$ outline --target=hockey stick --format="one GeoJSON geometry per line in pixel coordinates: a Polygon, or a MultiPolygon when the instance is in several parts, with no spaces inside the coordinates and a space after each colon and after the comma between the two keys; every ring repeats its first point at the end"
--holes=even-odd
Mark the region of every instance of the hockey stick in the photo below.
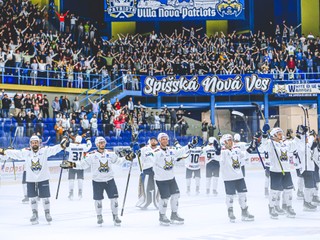
{"type": "MultiPolygon", "coordinates": [[[[305,108],[302,104],[298,104],[299,107],[301,107],[304,113],[304,125],[307,126],[306,124],[308,112],[307,113],[307,108],[305,108]]],[[[306,134],[304,134],[305,140],[304,142],[305,146],[305,171],[307,171],[307,147],[306,138],[307,138],[306,134]]]]}
{"type": "Polygon", "coordinates": [[[243,113],[238,111],[233,110],[232,113],[234,115],[241,117],[245,123],[246,127],[248,131],[249,137],[248,135],[248,139],[251,139],[252,135],[251,130],[248,125],[247,121],[243,113]]]}
{"type": "Polygon", "coordinates": [[[256,150],[259,158],[262,165],[263,169],[266,169],[265,165],[262,158],[259,150],[257,145],[257,141],[258,140],[254,139],[256,142],[256,150]]]}
{"type": "MultiPolygon", "coordinates": [[[[12,118],[11,118],[10,133],[10,148],[13,149],[13,145],[15,141],[17,136],[17,132],[15,132],[13,140],[11,138],[12,131],[13,127],[12,122],[12,118]]],[[[14,175],[14,180],[16,180],[16,173],[15,162],[13,158],[12,160],[13,169],[14,175]]]]}
{"type": "MultiPolygon", "coordinates": [[[[61,181],[62,176],[63,168],[61,168],[58,182],[57,190],[56,195],[56,199],[58,199],[59,192],[61,181]]],[[[64,150],[63,158],[62,162],[66,161],[65,160],[66,155],[66,151],[64,150]]]]}
{"type": "MultiPolygon", "coordinates": [[[[130,166],[127,178],[126,186],[124,196],[123,203],[121,211],[121,216],[123,216],[124,209],[126,200],[127,193],[130,179],[131,173],[133,162],[133,160],[132,159],[130,166]]],[[[139,144],[137,143],[138,137],[141,132],[142,131],[138,131],[138,132],[136,135],[134,129],[132,129],[132,140],[131,147],[134,153],[136,153],[139,148],[139,144]]]]}
{"type": "Polygon", "coordinates": [[[218,137],[222,135],[220,129],[219,118],[218,111],[216,108],[215,113],[217,114],[215,114],[217,119],[218,131],[218,137]]]}
{"type": "Polygon", "coordinates": [[[260,114],[265,124],[266,122],[266,120],[264,114],[261,109],[258,103],[253,102],[251,103],[254,107],[255,105],[256,110],[259,111],[260,114]]]}

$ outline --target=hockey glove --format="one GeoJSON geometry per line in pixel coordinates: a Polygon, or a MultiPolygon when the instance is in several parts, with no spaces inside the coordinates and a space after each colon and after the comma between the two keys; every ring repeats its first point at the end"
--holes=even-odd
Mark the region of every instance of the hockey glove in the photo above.
{"type": "Polygon", "coordinates": [[[64,137],[60,143],[60,146],[64,149],[65,149],[69,146],[70,142],[68,138],[66,137],[64,137]]]}
{"type": "Polygon", "coordinates": [[[218,141],[216,140],[214,140],[213,144],[216,150],[216,155],[220,155],[221,151],[221,147],[218,141]]]}
{"type": "Polygon", "coordinates": [[[125,159],[128,161],[133,161],[133,160],[136,156],[134,152],[131,152],[129,153],[125,156],[125,159]]]}
{"type": "Polygon", "coordinates": [[[4,148],[0,148],[0,155],[5,155],[5,149],[4,148]]]}
{"type": "Polygon", "coordinates": [[[245,150],[249,153],[251,153],[255,150],[256,146],[256,143],[254,139],[252,142],[251,140],[250,146],[245,150]]]}
{"type": "Polygon", "coordinates": [[[85,140],[87,141],[91,140],[91,138],[90,131],[87,131],[85,135],[85,140]]]}
{"type": "Polygon", "coordinates": [[[267,133],[270,129],[270,125],[267,123],[265,123],[262,129],[264,135],[268,134],[267,133]]]}
{"type": "Polygon", "coordinates": [[[287,139],[292,139],[292,133],[293,133],[292,129],[287,129],[286,136],[287,139]]]}
{"type": "Polygon", "coordinates": [[[190,141],[188,145],[190,147],[188,148],[193,148],[197,145],[198,141],[198,137],[197,136],[193,136],[195,137],[192,137],[191,143],[190,141]]]}
{"type": "Polygon", "coordinates": [[[303,125],[298,125],[297,127],[296,134],[300,135],[304,135],[307,131],[307,127],[303,125]]]}
{"type": "Polygon", "coordinates": [[[61,163],[60,166],[61,168],[66,169],[72,168],[76,167],[76,163],[68,161],[63,161],[62,165],[61,163]]]}
{"type": "Polygon", "coordinates": [[[316,137],[316,133],[315,130],[311,130],[310,133],[310,135],[314,136],[315,137],[316,137]]]}
{"type": "Polygon", "coordinates": [[[255,139],[258,140],[261,138],[262,134],[262,132],[260,130],[256,132],[254,136],[255,139]]]}

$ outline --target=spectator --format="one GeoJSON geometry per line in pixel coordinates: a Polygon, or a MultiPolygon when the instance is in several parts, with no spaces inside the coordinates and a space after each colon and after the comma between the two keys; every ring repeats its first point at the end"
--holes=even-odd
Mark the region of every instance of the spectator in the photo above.
{"type": "Polygon", "coordinates": [[[52,102],[51,106],[53,110],[53,118],[56,118],[57,115],[60,111],[60,105],[58,97],[56,96],[52,102]]]}
{"type": "Polygon", "coordinates": [[[201,128],[202,134],[203,142],[206,142],[208,139],[208,123],[205,118],[202,122],[201,128]]]}

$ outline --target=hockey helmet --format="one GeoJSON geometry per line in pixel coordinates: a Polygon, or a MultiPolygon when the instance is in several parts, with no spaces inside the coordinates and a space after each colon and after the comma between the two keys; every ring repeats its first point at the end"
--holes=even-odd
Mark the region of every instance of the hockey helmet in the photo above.
{"type": "Polygon", "coordinates": [[[217,141],[218,140],[214,137],[209,137],[208,142],[209,144],[213,144],[215,142],[213,141],[217,141]]]}
{"type": "Polygon", "coordinates": [[[233,138],[231,134],[224,134],[222,137],[222,141],[225,142],[229,140],[233,140],[233,138]]]}
{"type": "Polygon", "coordinates": [[[38,141],[40,144],[40,140],[38,136],[34,135],[30,138],[29,143],[30,141],[30,145],[32,141],[38,141]]]}
{"type": "Polygon", "coordinates": [[[276,136],[277,133],[281,132],[283,135],[283,130],[281,128],[277,127],[275,128],[273,128],[270,133],[271,136],[276,136]]]}
{"type": "Polygon", "coordinates": [[[160,142],[161,138],[166,137],[169,141],[169,136],[165,133],[159,133],[158,137],[157,138],[158,142],[160,142]]]}
{"type": "Polygon", "coordinates": [[[106,144],[106,141],[103,137],[99,136],[101,137],[96,137],[95,142],[95,144],[98,148],[98,144],[102,142],[105,142],[106,144]]]}
{"type": "Polygon", "coordinates": [[[234,136],[234,141],[235,141],[239,142],[241,139],[240,134],[236,133],[234,136]]]}
{"type": "Polygon", "coordinates": [[[77,135],[74,141],[76,143],[81,143],[82,141],[82,136],[78,135],[77,135]]]}

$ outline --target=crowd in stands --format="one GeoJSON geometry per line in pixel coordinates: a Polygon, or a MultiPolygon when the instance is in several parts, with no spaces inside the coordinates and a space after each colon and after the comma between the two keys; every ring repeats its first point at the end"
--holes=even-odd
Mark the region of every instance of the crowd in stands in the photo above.
{"type": "MultiPolygon", "coordinates": [[[[107,84],[110,80],[122,79],[126,88],[139,89],[139,85],[137,75],[157,75],[230,74],[273,73],[275,79],[284,79],[286,75],[290,79],[306,77],[301,72],[310,73],[309,77],[318,78],[320,70],[320,56],[319,52],[320,38],[311,33],[306,36],[298,34],[299,27],[287,26],[285,20],[281,26],[277,25],[272,36],[267,36],[262,30],[255,33],[238,34],[234,32],[227,34],[217,32],[211,36],[207,36],[202,29],[187,28],[175,29],[171,35],[163,34],[158,34],[153,31],[149,34],[120,34],[109,39],[100,36],[98,27],[89,21],[81,19],[68,11],[64,13],[54,13],[60,22],[59,29],[54,30],[48,16],[48,10],[45,6],[41,9],[27,0],[4,0],[0,10],[0,71],[12,74],[18,72],[22,84],[46,85],[46,81],[39,83],[39,78],[64,79],[68,82],[67,87],[93,87],[97,82],[107,84]],[[94,82],[89,86],[84,86],[84,82],[94,82]]],[[[60,80],[55,85],[61,86],[60,80]]]]}
{"type": "Polygon", "coordinates": [[[55,129],[55,138],[59,143],[63,135],[68,134],[73,135],[90,132],[92,137],[101,135],[108,136],[112,135],[119,138],[124,131],[128,131],[142,129],[153,131],[165,131],[174,130],[178,136],[187,136],[188,124],[184,117],[184,110],[180,107],[178,110],[173,108],[169,109],[166,107],[160,110],[152,111],[140,103],[140,100],[136,104],[130,96],[128,103],[122,103],[117,99],[112,105],[109,99],[107,102],[103,97],[101,100],[89,100],[91,106],[86,107],[84,103],[79,101],[78,96],[71,100],[66,96],[55,97],[50,103],[46,95],[38,94],[29,94],[17,93],[13,96],[12,100],[4,90],[2,89],[0,114],[1,124],[3,119],[13,119],[16,121],[9,120],[15,127],[15,131],[14,135],[18,137],[31,136],[35,132],[42,136],[46,128],[45,125],[51,125],[51,129],[55,129]],[[53,115],[50,115],[51,111],[53,115]]]}

